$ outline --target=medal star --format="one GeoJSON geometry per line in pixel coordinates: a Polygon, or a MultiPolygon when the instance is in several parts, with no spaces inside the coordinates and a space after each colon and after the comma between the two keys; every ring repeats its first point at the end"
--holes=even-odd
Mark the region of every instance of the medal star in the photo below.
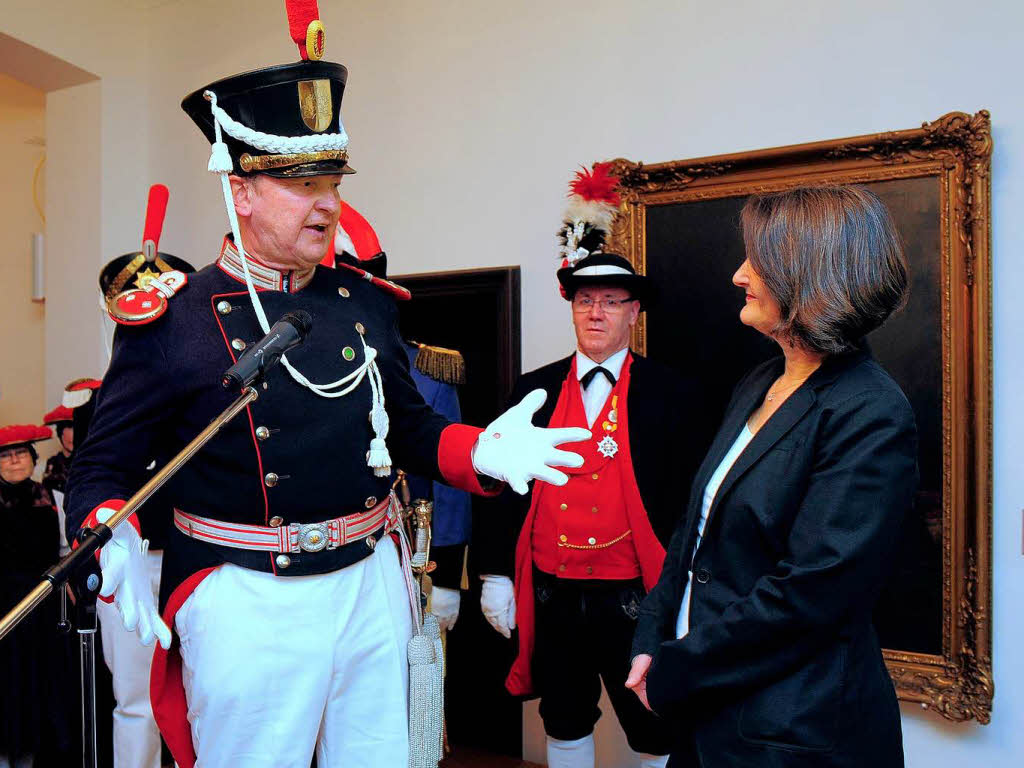
{"type": "Polygon", "coordinates": [[[597,446],[598,452],[607,458],[611,458],[615,456],[618,450],[618,446],[612,435],[607,435],[599,441],[597,446]]]}
{"type": "Polygon", "coordinates": [[[148,267],[142,270],[141,270],[136,273],[135,284],[140,290],[147,290],[151,282],[159,277],[161,273],[148,267]]]}

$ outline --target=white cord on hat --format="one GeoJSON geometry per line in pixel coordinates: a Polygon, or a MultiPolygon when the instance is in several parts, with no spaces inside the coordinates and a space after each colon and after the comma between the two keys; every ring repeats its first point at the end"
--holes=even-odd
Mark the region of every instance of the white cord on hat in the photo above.
{"type": "Polygon", "coordinates": [[[350,142],[339,117],[340,133],[330,134],[317,134],[293,137],[283,137],[254,130],[236,121],[217,105],[217,97],[212,91],[206,90],[203,95],[210,101],[215,123],[235,139],[261,150],[277,154],[283,154],[346,149],[350,142]]]}
{"type": "MultiPolygon", "coordinates": [[[[279,152],[316,151],[316,147],[297,150],[287,143],[296,139],[271,136],[245,128],[230,118],[216,103],[216,94],[205,90],[204,95],[210,102],[214,119],[215,135],[208,170],[220,175],[223,195],[234,241],[240,255],[248,292],[257,319],[264,333],[269,333],[270,326],[250,273],[247,256],[242,241],[228,177],[233,168],[227,145],[223,142],[221,128],[237,139],[260,149],[279,152]],[[281,142],[282,150],[271,149],[267,138],[281,142]],[[253,137],[262,137],[258,144],[253,137]],[[232,128],[225,122],[230,121],[232,128]]],[[[296,382],[323,398],[338,398],[349,394],[360,384],[364,377],[368,379],[371,391],[371,403],[370,420],[375,436],[371,441],[366,461],[378,477],[389,476],[391,471],[391,459],[385,442],[389,429],[389,418],[386,411],[382,379],[376,361],[377,351],[366,343],[365,336],[360,334],[365,361],[348,375],[329,384],[315,384],[291,365],[286,356],[282,356],[281,362],[296,382]]],[[[343,132],[326,137],[345,141],[341,145],[322,147],[328,149],[346,147],[349,140],[343,132]]],[[[325,137],[298,137],[304,139],[325,137]]]]}

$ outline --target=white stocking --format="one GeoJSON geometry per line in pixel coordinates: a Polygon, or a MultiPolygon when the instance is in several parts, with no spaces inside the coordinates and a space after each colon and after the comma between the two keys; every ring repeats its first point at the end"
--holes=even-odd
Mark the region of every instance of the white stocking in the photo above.
{"type": "Polygon", "coordinates": [[[594,768],[595,762],[594,736],[590,734],[580,739],[567,741],[547,737],[547,758],[549,768],[594,768]]]}

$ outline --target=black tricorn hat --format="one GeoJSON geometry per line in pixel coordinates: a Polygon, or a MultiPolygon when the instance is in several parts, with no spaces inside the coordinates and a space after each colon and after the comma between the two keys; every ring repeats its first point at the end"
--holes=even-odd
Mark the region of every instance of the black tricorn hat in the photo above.
{"type": "Polygon", "coordinates": [[[615,253],[596,252],[581,258],[572,265],[560,268],[557,273],[557,277],[564,291],[564,297],[571,302],[578,288],[595,285],[621,287],[628,291],[632,298],[640,301],[641,309],[646,309],[653,295],[653,283],[650,277],[637,274],[631,263],[623,257],[615,253]]]}
{"type": "Polygon", "coordinates": [[[102,268],[99,277],[99,288],[105,299],[110,300],[125,291],[136,289],[146,290],[151,280],[166,272],[176,270],[187,274],[195,272],[195,268],[185,260],[163,252],[157,252],[152,260],[148,260],[142,251],[122,255],[113,259],[102,268]]]}
{"type": "Polygon", "coordinates": [[[230,155],[234,174],[263,173],[280,177],[297,177],[356,172],[348,166],[347,138],[331,142],[327,139],[344,135],[340,112],[348,71],[342,64],[316,60],[305,60],[294,63],[264,68],[221,79],[189,94],[182,102],[182,108],[197,125],[211,143],[216,141],[214,118],[207,92],[215,96],[217,105],[231,119],[241,126],[253,142],[265,144],[262,148],[232,134],[222,121],[222,134],[230,155]],[[283,146],[291,141],[308,146],[283,146]],[[320,135],[326,140],[319,144],[315,139],[320,135]],[[250,132],[268,135],[261,138],[250,132]]]}

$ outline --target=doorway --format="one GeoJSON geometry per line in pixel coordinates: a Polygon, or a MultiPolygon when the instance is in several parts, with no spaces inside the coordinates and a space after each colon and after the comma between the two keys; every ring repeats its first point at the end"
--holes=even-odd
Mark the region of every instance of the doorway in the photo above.
{"type": "MultiPolygon", "coordinates": [[[[405,339],[459,350],[465,359],[466,383],[458,388],[463,422],[484,427],[502,411],[521,369],[520,267],[493,268],[392,276],[394,281],[410,289],[413,299],[399,303],[400,329],[405,339]]],[[[446,716],[448,740],[454,754],[442,764],[453,768],[519,766],[522,753],[522,702],[506,692],[503,682],[514,657],[514,645],[497,634],[484,619],[479,608],[481,582],[474,560],[471,538],[467,566],[469,589],[462,592],[459,620],[447,636],[446,716]]],[[[481,499],[473,497],[473,517],[490,512],[481,499]]]]}

